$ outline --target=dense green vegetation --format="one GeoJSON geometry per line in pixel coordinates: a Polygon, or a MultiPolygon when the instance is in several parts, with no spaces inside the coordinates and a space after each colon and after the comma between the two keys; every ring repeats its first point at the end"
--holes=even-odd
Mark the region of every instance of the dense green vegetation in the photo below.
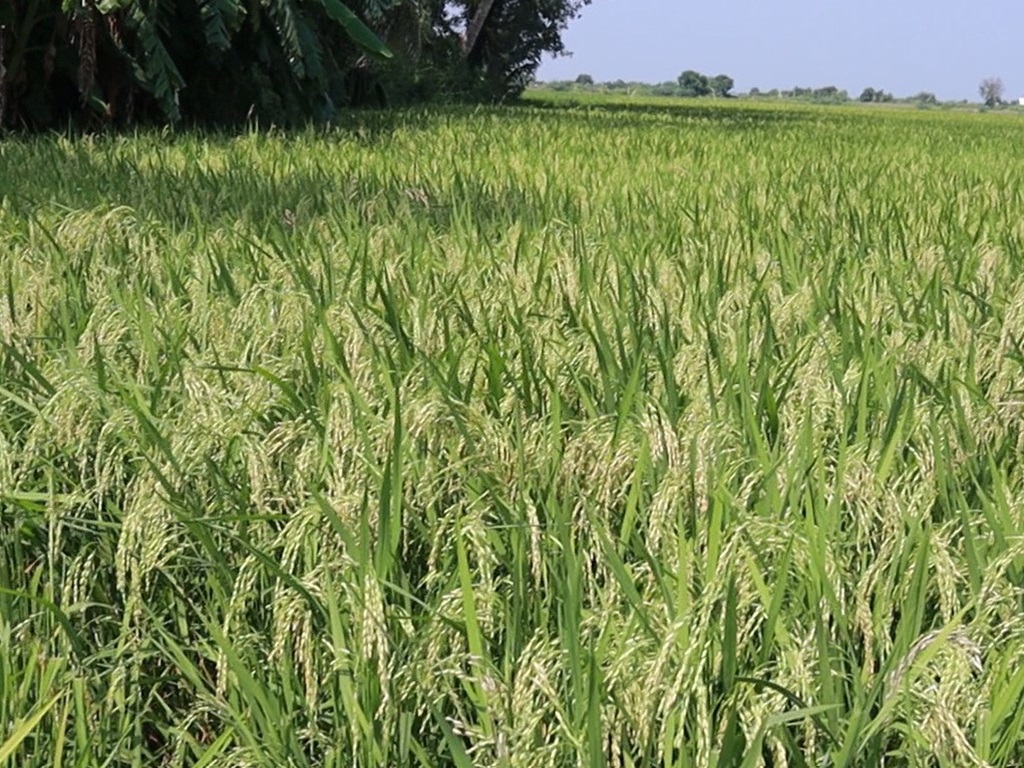
{"type": "Polygon", "coordinates": [[[562,53],[561,30],[588,0],[179,0],[1,0],[0,5],[0,130],[74,125],[91,129],[103,126],[184,121],[208,126],[240,123],[247,120],[291,126],[332,120],[340,109],[351,105],[420,102],[433,99],[495,101],[517,96],[534,75],[543,53],[562,53]]]}
{"type": "Polygon", "coordinates": [[[1022,124],[1006,116],[710,104],[595,103],[583,107],[452,108],[350,117],[348,132],[15,139],[0,143],[0,705],[0,766],[492,766],[1021,765],[1024,675],[1024,390],[1024,213],[1022,124]]]}

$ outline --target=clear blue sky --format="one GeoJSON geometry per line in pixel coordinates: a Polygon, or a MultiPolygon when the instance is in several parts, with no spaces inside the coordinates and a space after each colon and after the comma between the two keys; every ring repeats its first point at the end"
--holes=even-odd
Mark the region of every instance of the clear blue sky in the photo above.
{"type": "Polygon", "coordinates": [[[651,82],[674,80],[683,69],[695,69],[709,75],[726,74],[735,78],[737,90],[836,85],[856,97],[864,87],[882,88],[902,97],[929,90],[942,99],[979,99],[977,85],[986,76],[1002,77],[1006,100],[1024,96],[1024,3],[1014,0],[594,0],[568,28],[563,39],[574,54],[571,58],[545,59],[537,75],[540,80],[572,79],[584,72],[601,81],[618,79],[651,82]]]}

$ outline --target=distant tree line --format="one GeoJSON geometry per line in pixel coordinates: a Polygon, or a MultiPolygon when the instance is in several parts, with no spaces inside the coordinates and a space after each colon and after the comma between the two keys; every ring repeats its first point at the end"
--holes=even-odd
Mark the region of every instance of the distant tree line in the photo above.
{"type": "Polygon", "coordinates": [[[734,80],[727,75],[718,75],[710,77],[693,70],[687,70],[682,72],[677,80],[679,95],[686,97],[695,97],[712,96],[722,98],[728,97],[734,86],[734,80]]]}
{"type": "Polygon", "coordinates": [[[56,125],[191,121],[224,124],[254,118],[279,124],[331,118],[339,108],[355,104],[400,102],[442,98],[500,100],[516,97],[532,79],[544,53],[563,53],[562,31],[588,0],[0,0],[0,127],[39,128],[56,125]]]}
{"type": "MultiPolygon", "coordinates": [[[[744,98],[757,99],[778,99],[826,104],[867,103],[897,103],[917,105],[922,107],[937,106],[941,103],[934,93],[923,91],[908,97],[898,98],[882,88],[866,87],[855,99],[845,90],[832,85],[821,87],[795,87],[791,89],[762,90],[754,86],[745,94],[733,94],[734,82],[731,77],[724,75],[709,77],[693,70],[685,70],[677,80],[653,84],[618,80],[598,83],[590,74],[581,74],[573,81],[559,81],[537,84],[546,88],[557,91],[577,90],[651,96],[744,98]]],[[[984,103],[991,108],[1003,104],[1004,85],[999,78],[987,78],[979,85],[979,92],[984,103]]]]}
{"type": "Polygon", "coordinates": [[[608,82],[596,83],[590,74],[581,74],[573,81],[558,81],[543,84],[547,87],[557,91],[575,90],[591,90],[648,95],[696,98],[702,97],[733,98],[734,79],[724,74],[709,76],[693,70],[686,70],[674,81],[652,84],[619,80],[608,82]]]}
{"type": "Polygon", "coordinates": [[[832,85],[817,88],[805,87],[795,87],[791,89],[773,89],[763,92],[755,87],[750,90],[748,96],[754,98],[778,98],[794,100],[810,101],[818,103],[844,103],[849,101],[849,93],[845,90],[832,85]]]}
{"type": "Polygon", "coordinates": [[[892,94],[882,89],[877,89],[868,87],[863,90],[858,99],[858,101],[865,103],[884,103],[893,102],[894,98],[892,94]]]}

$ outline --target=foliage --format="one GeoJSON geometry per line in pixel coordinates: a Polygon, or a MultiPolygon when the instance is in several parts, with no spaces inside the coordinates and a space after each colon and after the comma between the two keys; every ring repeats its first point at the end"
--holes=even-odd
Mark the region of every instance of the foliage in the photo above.
{"type": "Polygon", "coordinates": [[[708,77],[694,70],[686,70],[678,76],[678,95],[685,97],[698,97],[710,95],[712,92],[708,77]]]}
{"type": "Polygon", "coordinates": [[[892,102],[894,98],[891,93],[886,92],[882,89],[875,89],[867,86],[861,93],[858,100],[867,103],[879,103],[892,102]]]}
{"type": "Polygon", "coordinates": [[[250,3],[245,0],[119,0],[8,0],[6,15],[0,17],[0,90],[5,108],[0,114],[0,125],[37,127],[91,116],[96,122],[153,117],[173,121],[182,116],[182,94],[193,101],[195,118],[203,114],[202,107],[221,108],[238,100],[237,94],[242,93],[246,107],[255,107],[261,99],[291,99],[290,107],[310,113],[310,100],[322,95],[338,63],[331,54],[340,41],[336,32],[341,31],[365,51],[387,57],[390,51],[341,0],[271,0],[265,3],[250,3]]]}
{"type": "MultiPolygon", "coordinates": [[[[488,92],[501,99],[518,97],[532,81],[545,52],[556,56],[566,52],[560,33],[590,0],[496,0],[475,50],[470,52],[468,63],[479,74],[486,86],[488,92]]],[[[464,17],[468,22],[470,9],[478,4],[473,0],[462,0],[449,4],[465,7],[464,17]]]]}
{"type": "Polygon", "coordinates": [[[728,97],[735,84],[733,78],[721,74],[708,79],[708,86],[712,95],[722,98],[728,97]]]}
{"type": "Polygon", "coordinates": [[[219,124],[251,120],[288,125],[333,118],[338,108],[354,103],[386,101],[385,90],[400,101],[455,94],[476,100],[516,97],[533,77],[543,52],[562,53],[561,31],[587,0],[489,0],[489,14],[478,14],[480,3],[425,0],[263,0],[1,0],[0,5],[0,127],[39,127],[76,122],[93,128],[108,123],[187,120],[219,124]],[[477,44],[466,50],[461,34],[472,18],[482,24],[477,44]]]}
{"type": "Polygon", "coordinates": [[[613,82],[595,83],[590,75],[581,75],[573,81],[540,84],[541,87],[562,91],[569,90],[576,90],[602,92],[618,92],[636,95],[650,95],[692,98],[701,96],[732,97],[731,91],[734,86],[734,80],[727,75],[718,75],[712,78],[692,70],[687,70],[681,74],[677,80],[653,84],[618,80],[613,82]]]}
{"type": "Polygon", "coordinates": [[[1019,340],[1024,336],[1024,197],[1019,193],[1021,124],[987,115],[823,109],[732,100],[695,104],[570,94],[588,106],[449,109],[352,116],[352,130],[213,137],[159,132],[74,142],[52,136],[7,139],[0,154],[0,711],[0,762],[20,766],[346,766],[783,765],[1022,765],[1024,437],[1019,340]]]}
{"type": "Polygon", "coordinates": [[[1004,86],[1002,80],[997,77],[989,77],[982,80],[979,86],[979,93],[984,104],[989,107],[994,107],[1002,103],[1004,92],[1004,86]]]}

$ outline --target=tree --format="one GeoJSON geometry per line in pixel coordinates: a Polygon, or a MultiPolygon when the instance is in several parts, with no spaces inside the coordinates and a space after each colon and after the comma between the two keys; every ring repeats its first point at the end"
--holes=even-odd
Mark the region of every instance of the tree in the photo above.
{"type": "Polygon", "coordinates": [[[595,82],[592,76],[588,74],[581,74],[576,78],[575,82],[577,85],[586,86],[593,86],[595,82]]]}
{"type": "Polygon", "coordinates": [[[368,78],[377,80],[395,101],[420,101],[432,98],[498,101],[517,97],[533,79],[544,53],[556,56],[566,54],[561,32],[590,0],[347,0],[359,5],[395,51],[395,60],[386,63],[372,62],[364,71],[368,78]],[[399,31],[408,45],[400,45],[394,36],[399,31]],[[412,53],[405,55],[402,48],[410,48],[412,53]]]}
{"type": "Polygon", "coordinates": [[[157,117],[171,122],[182,115],[182,92],[203,93],[211,89],[221,97],[238,91],[232,74],[251,80],[274,81],[280,97],[300,101],[299,95],[320,103],[331,73],[340,65],[332,52],[338,48],[356,50],[345,43],[354,42],[362,52],[386,58],[392,54],[380,39],[342,0],[318,0],[297,5],[292,0],[195,2],[118,0],[7,0],[0,5],[0,123],[40,127],[67,119],[157,117]],[[339,30],[349,39],[341,43],[336,36],[339,30]],[[233,71],[217,73],[223,65],[233,71]]]}
{"type": "Polygon", "coordinates": [[[681,73],[677,81],[679,88],[679,95],[686,97],[697,97],[709,95],[712,91],[707,76],[693,70],[687,70],[681,73]]]}
{"type": "Polygon", "coordinates": [[[544,53],[563,54],[562,30],[590,0],[101,0],[0,0],[0,126],[41,128],[73,122],[79,124],[146,121],[171,123],[181,118],[212,123],[241,122],[251,114],[264,123],[290,124],[331,117],[339,106],[367,101],[384,102],[390,92],[402,100],[421,100],[434,96],[497,99],[518,95],[532,79],[544,53]]]}
{"type": "Polygon", "coordinates": [[[481,25],[473,46],[467,50],[465,58],[473,79],[482,85],[484,96],[495,99],[516,98],[532,79],[545,53],[557,56],[565,54],[566,50],[561,35],[568,22],[576,17],[589,0],[481,0],[433,0],[447,12],[456,24],[441,32],[442,38],[451,33],[461,19],[467,26],[475,22],[485,4],[490,4],[489,14],[481,25]]]}
{"type": "Polygon", "coordinates": [[[711,78],[708,82],[709,87],[713,96],[724,98],[730,96],[729,92],[734,86],[734,81],[731,77],[721,74],[711,78]]]}
{"type": "Polygon", "coordinates": [[[1004,86],[1002,80],[998,77],[989,77],[982,80],[979,86],[979,93],[986,106],[990,107],[994,107],[1002,102],[1004,91],[1004,86]]]}
{"type": "Polygon", "coordinates": [[[463,39],[463,51],[467,57],[471,56],[474,52],[481,33],[495,4],[495,0],[481,0],[475,11],[471,15],[467,15],[468,22],[465,35],[463,39]]]}
{"type": "Polygon", "coordinates": [[[892,102],[894,99],[893,95],[883,89],[875,89],[870,87],[865,89],[857,99],[862,102],[872,102],[876,103],[887,102],[892,102]]]}

